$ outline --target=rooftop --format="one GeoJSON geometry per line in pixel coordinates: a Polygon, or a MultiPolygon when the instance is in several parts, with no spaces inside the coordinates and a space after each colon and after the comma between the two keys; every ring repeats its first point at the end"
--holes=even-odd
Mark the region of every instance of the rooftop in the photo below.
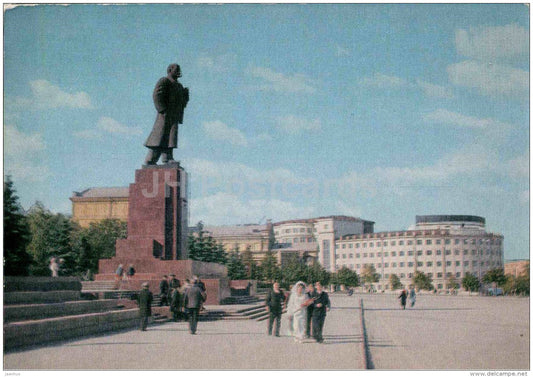
{"type": "Polygon", "coordinates": [[[83,191],[79,192],[73,192],[73,198],[107,198],[111,197],[116,198],[129,198],[129,187],[98,187],[96,188],[89,188],[83,191]]]}

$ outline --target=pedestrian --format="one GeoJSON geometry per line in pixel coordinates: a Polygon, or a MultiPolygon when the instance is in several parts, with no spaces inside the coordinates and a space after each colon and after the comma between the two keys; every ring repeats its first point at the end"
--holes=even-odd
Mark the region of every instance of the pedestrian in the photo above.
{"type": "Polygon", "coordinates": [[[127,271],[127,276],[130,280],[133,277],[136,271],[133,265],[131,264],[130,264],[127,271]]]}
{"type": "Polygon", "coordinates": [[[407,294],[405,289],[403,289],[398,297],[401,301],[401,305],[404,310],[405,310],[406,304],[407,294]]]}
{"type": "Polygon", "coordinates": [[[172,273],[172,274],[168,275],[170,276],[169,287],[168,299],[169,305],[170,305],[172,298],[172,290],[180,287],[180,282],[176,277],[176,275],[172,273]]]}
{"type": "Polygon", "coordinates": [[[123,276],[124,269],[122,264],[119,264],[116,271],[115,272],[115,289],[119,289],[120,287],[123,276]]]}
{"type": "Polygon", "coordinates": [[[178,321],[181,317],[180,309],[181,297],[179,290],[179,288],[173,288],[171,289],[170,298],[170,310],[172,313],[173,317],[173,321],[178,321]]]}
{"type": "MultiPolygon", "coordinates": [[[[207,293],[205,284],[196,276],[194,278],[197,282],[197,283],[201,290],[204,297],[204,302],[206,301],[207,297],[207,293]]],[[[205,308],[203,302],[200,309],[201,311],[205,311],[205,308]]]]}
{"type": "Polygon", "coordinates": [[[310,338],[311,336],[311,330],[312,318],[314,307],[314,301],[317,297],[317,293],[312,283],[308,283],[307,287],[307,291],[306,295],[308,299],[312,299],[313,301],[307,306],[306,331],[306,338],[310,338]]]}
{"type": "Polygon", "coordinates": [[[280,286],[279,282],[274,282],[272,289],[268,291],[265,303],[266,309],[269,314],[268,331],[268,335],[272,335],[273,326],[275,321],[274,336],[279,337],[281,323],[281,319],[283,308],[286,302],[284,293],[280,286]]]}
{"type": "Polygon", "coordinates": [[[328,294],[324,291],[321,283],[316,281],[315,286],[317,292],[317,296],[315,300],[315,305],[313,311],[312,322],[313,332],[313,338],[319,343],[323,343],[323,338],[322,333],[327,311],[329,311],[331,307],[329,298],[328,294]]]}
{"type": "Polygon", "coordinates": [[[149,318],[151,315],[151,307],[153,299],[153,296],[149,289],[149,284],[146,282],[142,283],[142,288],[138,296],[138,301],[140,317],[140,331],[146,331],[147,326],[149,318]]]}
{"type": "Polygon", "coordinates": [[[197,330],[197,325],[200,308],[204,300],[204,296],[200,287],[198,284],[198,280],[195,280],[192,286],[187,289],[184,299],[185,301],[185,306],[187,309],[189,317],[189,332],[194,335],[197,330]]]}
{"type": "Polygon", "coordinates": [[[305,292],[305,284],[300,281],[295,284],[291,293],[289,301],[287,305],[287,313],[290,319],[292,317],[293,326],[294,340],[297,342],[302,343],[305,336],[306,326],[307,312],[308,298],[305,292]]]}
{"type": "MultiPolygon", "coordinates": [[[[288,320],[288,324],[287,335],[289,336],[293,336],[294,334],[293,318],[289,316],[288,320]]],[[[290,299],[291,294],[293,287],[293,285],[289,285],[289,290],[286,292],[285,297],[285,303],[288,303],[290,299]]]]}
{"type": "Polygon", "coordinates": [[[411,306],[412,308],[415,304],[416,300],[416,293],[414,287],[412,287],[409,293],[410,303],[411,301],[411,306]]]}
{"type": "Polygon", "coordinates": [[[160,300],[159,306],[164,306],[162,305],[168,306],[168,301],[169,287],[168,276],[164,275],[162,280],[160,281],[159,286],[160,294],[159,292],[160,300]]]}
{"type": "Polygon", "coordinates": [[[58,277],[59,269],[59,265],[58,260],[56,257],[52,257],[50,261],[50,263],[49,267],[51,271],[52,275],[52,277],[58,277]]]}

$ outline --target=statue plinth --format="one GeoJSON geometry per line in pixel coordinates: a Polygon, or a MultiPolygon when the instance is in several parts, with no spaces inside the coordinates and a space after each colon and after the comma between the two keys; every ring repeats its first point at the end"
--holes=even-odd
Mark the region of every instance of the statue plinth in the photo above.
{"type": "Polygon", "coordinates": [[[188,225],[187,174],[178,162],[162,165],[146,165],[135,171],[135,182],[129,186],[128,238],[116,240],[116,253],[114,258],[99,260],[99,274],[95,276],[95,280],[113,280],[115,272],[120,263],[126,271],[130,264],[134,266],[136,273],[130,283],[137,290],[141,281],[152,281],[151,288],[156,289],[163,274],[174,273],[180,281],[196,275],[203,279],[213,279],[205,281],[208,290],[208,304],[215,303],[225,297],[219,297],[228,283],[226,266],[215,263],[210,263],[188,260],[187,247],[188,225]],[[213,292],[209,292],[210,285],[213,292]]]}

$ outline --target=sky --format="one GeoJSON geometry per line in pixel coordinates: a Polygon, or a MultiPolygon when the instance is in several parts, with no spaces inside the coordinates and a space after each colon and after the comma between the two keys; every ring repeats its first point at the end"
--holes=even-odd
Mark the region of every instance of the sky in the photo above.
{"type": "Polygon", "coordinates": [[[72,193],[92,187],[125,187],[134,181],[134,171],[141,168],[147,151],[143,144],[152,128],[156,113],[152,99],[152,90],[171,62],[181,65],[181,83],[190,90],[190,99],[179,133],[178,148],[173,155],[190,174],[190,224],[227,225],[346,214],[375,222],[375,231],[403,230],[414,224],[416,215],[443,214],[483,216],[489,232],[504,234],[505,259],[529,258],[529,8],[523,4],[202,4],[43,5],[15,7],[4,12],[4,175],[10,175],[25,210],[38,200],[52,211],[70,214],[72,193]]]}

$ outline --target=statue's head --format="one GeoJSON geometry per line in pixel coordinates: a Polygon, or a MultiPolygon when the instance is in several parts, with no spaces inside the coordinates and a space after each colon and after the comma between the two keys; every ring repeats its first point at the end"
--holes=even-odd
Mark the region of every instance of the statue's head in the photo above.
{"type": "Polygon", "coordinates": [[[179,65],[174,63],[172,64],[170,64],[167,69],[167,74],[169,74],[172,78],[176,79],[180,77],[181,77],[181,70],[179,65]]]}

